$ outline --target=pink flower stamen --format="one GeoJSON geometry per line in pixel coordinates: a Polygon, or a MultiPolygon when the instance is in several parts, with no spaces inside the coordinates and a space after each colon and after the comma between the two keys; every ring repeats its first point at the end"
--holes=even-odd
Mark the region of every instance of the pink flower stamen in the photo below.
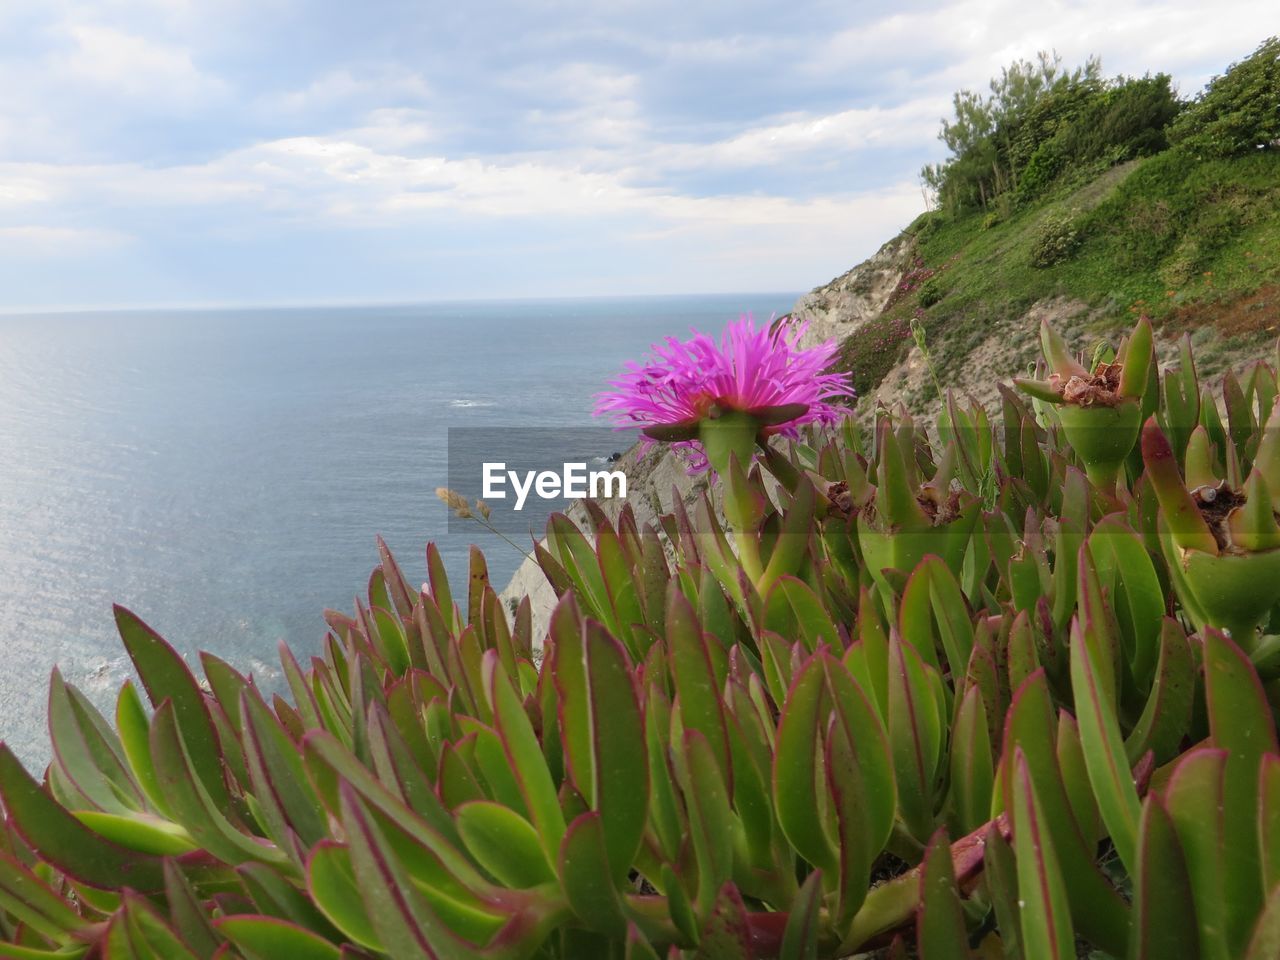
{"type": "MultiPolygon", "coordinates": [[[[721,410],[756,411],[788,405],[804,405],[804,412],[793,419],[767,427],[765,433],[796,437],[800,426],[811,423],[828,424],[837,422],[849,411],[847,402],[857,398],[848,373],[827,372],[839,348],[834,339],[810,348],[798,347],[808,323],[785,320],[757,327],[749,314],[728,324],[718,345],[710,335],[694,331],[691,338],[682,342],[671,336],[651,347],[651,354],[643,363],[627,362],[625,372],[596,397],[595,416],[610,417],[619,428],[666,426],[693,426],[708,416],[713,406],[721,410]]],[[[697,440],[681,440],[672,444],[689,452],[695,470],[707,469],[707,461],[697,440]]]]}

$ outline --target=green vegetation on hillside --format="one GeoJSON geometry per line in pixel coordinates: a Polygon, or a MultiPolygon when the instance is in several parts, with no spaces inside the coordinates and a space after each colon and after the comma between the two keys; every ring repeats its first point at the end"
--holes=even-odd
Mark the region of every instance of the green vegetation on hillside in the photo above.
{"type": "MultiPolygon", "coordinates": [[[[1040,91],[1021,112],[1024,135],[1032,117],[1058,110],[1059,123],[1044,126],[1039,144],[1023,144],[1023,156],[1074,156],[1033,193],[1027,185],[1039,167],[1031,162],[1003,178],[1004,189],[986,193],[986,204],[971,199],[995,188],[996,176],[980,188],[957,186],[976,165],[964,152],[933,169],[941,208],[922,215],[906,231],[914,238],[913,261],[884,313],[844,344],[843,358],[863,395],[873,391],[909,349],[913,322],[926,334],[941,380],[989,335],[992,322],[1020,317],[1036,302],[1062,296],[1086,304],[1099,335],[1128,324],[1140,313],[1150,316],[1164,335],[1192,329],[1209,371],[1216,370],[1219,334],[1235,337],[1236,352],[1275,337],[1280,319],[1280,120],[1280,41],[1273,39],[1210,84],[1197,100],[1170,115],[1153,109],[1131,111],[1134,115],[1166,117],[1159,131],[1115,122],[1112,148],[1071,153],[1067,145],[1104,142],[1097,119],[1098,104],[1141,99],[1167,87],[1167,78],[1100,83],[1095,65],[1054,79],[1057,63],[1042,57],[1040,91]],[[1088,87],[1094,106],[1071,113],[1061,110],[1061,103],[1088,87]]],[[[961,93],[956,99],[958,118],[974,97],[961,93]]],[[[1009,73],[1029,74],[1028,64],[1016,65],[1009,73]]]]}

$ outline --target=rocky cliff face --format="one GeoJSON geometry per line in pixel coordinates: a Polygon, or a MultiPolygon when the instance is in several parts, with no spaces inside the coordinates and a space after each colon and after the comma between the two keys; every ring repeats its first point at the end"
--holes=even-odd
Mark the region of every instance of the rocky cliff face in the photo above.
{"type": "Polygon", "coordinates": [[[885,244],[870,258],[842,275],[802,296],[792,310],[792,317],[809,322],[809,328],[802,342],[802,346],[811,346],[832,338],[842,340],[863,324],[879,315],[889,301],[909,268],[913,240],[905,234],[901,234],[885,244]]]}

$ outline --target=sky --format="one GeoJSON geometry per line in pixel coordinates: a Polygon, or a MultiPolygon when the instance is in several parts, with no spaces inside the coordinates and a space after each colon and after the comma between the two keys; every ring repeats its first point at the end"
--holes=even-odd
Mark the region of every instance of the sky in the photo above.
{"type": "Polygon", "coordinates": [[[1106,75],[1168,71],[1186,96],[1266,39],[1259,0],[1218,0],[1208,16],[1201,0],[963,0],[947,3],[840,0],[361,0],[0,0],[0,310],[165,305],[399,302],[450,299],[806,290],[848,270],[925,209],[917,170],[945,153],[935,135],[955,89],[981,87],[1008,62],[1054,48],[1070,66],[1100,54],[1106,75]]]}

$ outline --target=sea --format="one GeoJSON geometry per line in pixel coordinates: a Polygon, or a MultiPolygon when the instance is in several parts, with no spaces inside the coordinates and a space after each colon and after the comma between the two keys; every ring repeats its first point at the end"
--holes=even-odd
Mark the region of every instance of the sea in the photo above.
{"type": "MultiPolygon", "coordinates": [[[[484,548],[492,580],[500,589],[524,558],[520,551],[472,523],[453,521],[434,491],[448,482],[449,430],[601,427],[590,415],[595,392],[658,339],[714,331],[744,312],[763,320],[791,309],[797,292],[770,294],[467,302],[361,307],[118,311],[0,315],[0,737],[35,772],[50,759],[45,716],[49,675],[55,666],[110,717],[117,689],[132,672],[115,630],[111,604],[128,606],[192,661],[207,649],[274,690],[280,686],[277,646],[284,640],[305,664],[326,636],[323,609],[352,610],[378,560],[375,537],[383,536],[413,584],[425,580],[425,544],[436,542],[452,575],[463,584],[470,544],[484,548]]],[[[624,440],[599,431],[600,458],[624,440]]]]}

